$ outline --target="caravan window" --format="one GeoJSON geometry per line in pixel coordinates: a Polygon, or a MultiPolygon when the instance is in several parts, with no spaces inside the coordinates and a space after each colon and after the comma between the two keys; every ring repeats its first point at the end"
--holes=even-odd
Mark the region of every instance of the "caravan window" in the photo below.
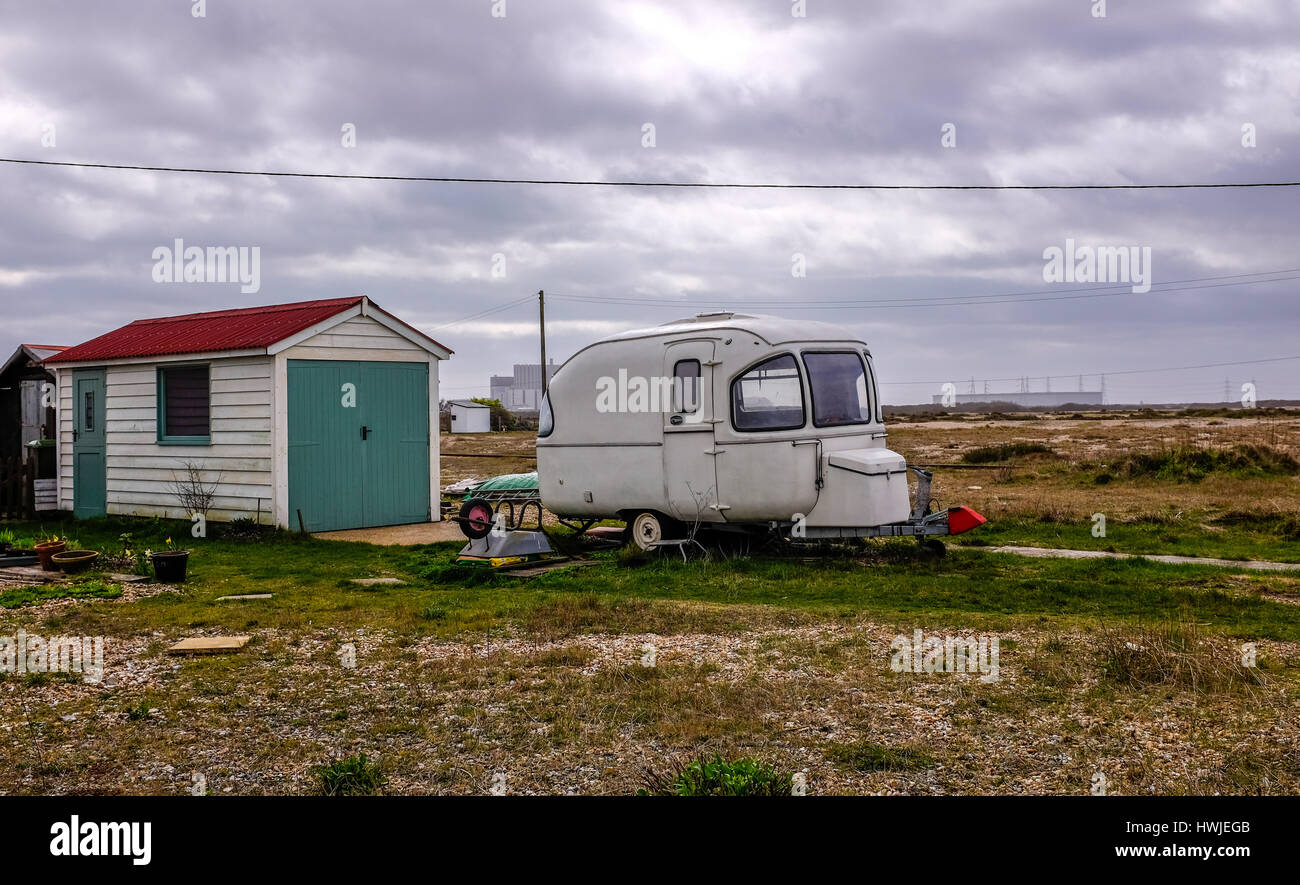
{"type": "Polygon", "coordinates": [[[699,408],[699,383],[701,367],[700,361],[696,359],[688,359],[677,361],[674,368],[673,407],[674,412],[693,413],[699,408]]]}
{"type": "Polygon", "coordinates": [[[809,352],[802,355],[810,380],[814,426],[825,427],[870,423],[873,419],[873,410],[869,392],[868,377],[861,358],[856,352],[809,352]]]}
{"type": "Polygon", "coordinates": [[[873,362],[869,352],[864,352],[864,358],[867,366],[870,385],[869,391],[874,407],[875,419],[877,423],[883,424],[883,407],[880,399],[879,388],[876,378],[873,362]]]}
{"type": "Polygon", "coordinates": [[[549,392],[542,397],[539,413],[538,436],[539,438],[548,436],[552,433],[554,425],[553,414],[550,403],[549,392]]]}
{"type": "Polygon", "coordinates": [[[732,424],[737,431],[779,430],[799,428],[805,423],[801,380],[797,364],[793,356],[787,354],[772,358],[756,365],[732,383],[731,392],[732,424]]]}

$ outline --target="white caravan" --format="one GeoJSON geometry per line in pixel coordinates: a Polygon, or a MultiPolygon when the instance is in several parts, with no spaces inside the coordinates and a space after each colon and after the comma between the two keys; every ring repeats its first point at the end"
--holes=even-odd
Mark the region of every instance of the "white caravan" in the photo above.
{"type": "Polygon", "coordinates": [[[928,472],[918,469],[917,501],[909,504],[905,459],[885,446],[886,432],[868,345],[830,324],[734,313],[711,313],[611,336],[582,349],[556,371],[541,409],[537,453],[540,496],[545,507],[567,521],[625,520],[630,540],[645,549],[688,534],[702,525],[779,531],[796,538],[954,535],[985,521],[966,507],[931,514],[928,472]]]}

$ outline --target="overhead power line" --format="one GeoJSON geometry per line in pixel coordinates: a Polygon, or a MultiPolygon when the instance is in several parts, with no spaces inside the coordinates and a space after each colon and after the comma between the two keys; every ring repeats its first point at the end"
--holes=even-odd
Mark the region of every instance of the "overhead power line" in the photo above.
{"type": "Polygon", "coordinates": [[[748,182],[707,182],[512,178],[330,173],[159,166],[0,158],[2,163],[56,167],[217,175],[260,176],[291,178],[445,183],[699,189],[837,190],[908,191],[1043,191],[1158,190],[1279,188],[1300,187],[1300,181],[1200,183],[986,185],[921,184],[770,183],[748,182]]]}
{"type": "MultiPolygon", "coordinates": [[[[1120,376],[1236,366],[1266,364],[1287,361],[1300,360],[1299,355],[1239,361],[1220,362],[1183,366],[1142,369],[1074,372],[1058,375],[1022,375],[1010,378],[975,378],[975,383],[990,382],[1018,382],[1026,378],[1032,381],[1076,378],[1081,374],[1085,376],[1103,376],[1108,379],[1114,376],[1120,376]]],[[[942,381],[911,381],[881,382],[882,386],[926,385],[930,386],[948,383],[970,383],[966,380],[949,378],[942,381]]]]}
{"type": "MultiPolygon", "coordinates": [[[[1132,284],[1063,290],[1062,294],[1039,297],[1019,297],[1041,295],[1037,292],[960,296],[923,296],[913,299],[871,299],[820,301],[812,300],[761,300],[745,299],[734,302],[738,310],[750,305],[771,308],[810,310],[847,309],[875,309],[978,306],[993,304],[1017,304],[1097,298],[1136,294],[1142,296],[1295,280],[1300,276],[1275,276],[1268,279],[1255,279],[1162,288],[1156,286],[1172,286],[1176,283],[1221,280],[1228,277],[1209,277],[1153,284],[1151,290],[1145,293],[1134,293],[1132,284]]],[[[578,302],[695,309],[707,304],[723,304],[727,299],[704,299],[693,302],[634,297],[554,294],[554,298],[578,302]]],[[[1235,275],[1239,277],[1298,272],[1299,268],[1289,271],[1274,271],[1235,275]]]]}
{"type": "Polygon", "coordinates": [[[436,331],[458,325],[510,309],[523,303],[531,301],[533,296],[526,296],[499,306],[481,311],[477,313],[455,320],[432,327],[431,331],[436,331]]]}
{"type": "MultiPolygon", "coordinates": [[[[746,305],[811,305],[828,306],[862,304],[913,304],[919,301],[934,302],[955,302],[999,298],[1016,298],[1024,296],[1101,292],[1118,289],[1121,294],[1132,292],[1132,282],[1126,284],[1049,289],[997,294],[949,296],[922,296],[916,299],[901,298],[863,299],[854,298],[813,300],[780,298],[769,299],[747,298],[742,302],[746,305]]],[[[1153,284],[1153,292],[1157,286],[1171,286],[1180,284],[1235,279],[1247,277],[1286,274],[1300,274],[1300,268],[1276,270],[1164,281],[1153,284]]],[[[590,299],[620,303],[643,304],[678,304],[683,303],[634,296],[556,295],[572,299],[590,299]]],[[[705,298],[702,303],[717,303],[717,299],[705,298]]],[[[1248,282],[1270,282],[1278,280],[1258,280],[1248,282]]]]}

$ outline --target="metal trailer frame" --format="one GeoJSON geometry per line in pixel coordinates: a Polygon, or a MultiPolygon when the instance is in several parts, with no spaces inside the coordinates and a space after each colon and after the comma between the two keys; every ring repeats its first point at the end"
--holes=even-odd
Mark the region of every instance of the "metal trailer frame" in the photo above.
{"type": "Polygon", "coordinates": [[[846,526],[798,527],[792,522],[771,522],[770,528],[793,534],[796,540],[818,540],[852,538],[908,537],[922,538],[949,535],[966,531],[984,522],[984,518],[968,508],[960,507],[936,512],[932,510],[933,504],[931,494],[932,472],[917,466],[910,466],[911,470],[917,475],[917,486],[910,517],[904,522],[872,526],[846,526]],[[954,532],[950,524],[950,516],[957,511],[968,515],[963,520],[971,523],[954,532]]]}

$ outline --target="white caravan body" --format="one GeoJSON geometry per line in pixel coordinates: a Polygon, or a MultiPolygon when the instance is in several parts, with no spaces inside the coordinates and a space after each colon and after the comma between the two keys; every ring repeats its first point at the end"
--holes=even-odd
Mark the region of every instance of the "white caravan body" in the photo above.
{"type": "Polygon", "coordinates": [[[545,508],[567,519],[624,518],[647,511],[686,523],[792,526],[796,536],[800,528],[877,526],[908,521],[910,510],[905,459],[888,449],[871,354],[866,344],[831,324],[733,313],[704,314],[612,336],[580,350],[555,373],[543,406],[537,450],[540,495],[545,508]]]}

